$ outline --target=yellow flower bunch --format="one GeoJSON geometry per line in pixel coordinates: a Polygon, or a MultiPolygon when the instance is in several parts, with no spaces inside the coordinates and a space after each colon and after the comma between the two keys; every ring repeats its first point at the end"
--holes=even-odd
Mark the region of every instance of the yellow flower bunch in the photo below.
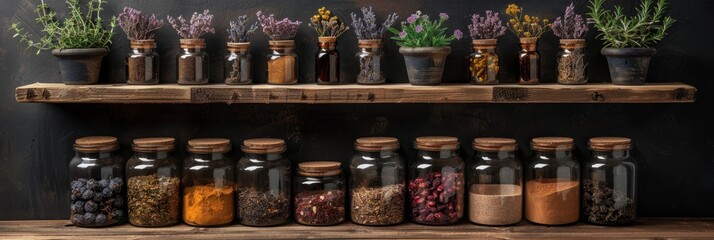
{"type": "Polygon", "coordinates": [[[322,7],[318,9],[316,14],[312,17],[311,21],[310,26],[314,28],[317,32],[320,37],[337,37],[349,29],[337,16],[332,16],[330,9],[329,11],[326,7],[322,7]]]}
{"type": "Polygon", "coordinates": [[[312,23],[316,24],[320,22],[321,21],[325,21],[330,20],[331,11],[327,9],[325,8],[327,7],[323,7],[319,9],[318,10],[317,14],[312,17],[312,23]]]}
{"type": "Polygon", "coordinates": [[[524,13],[522,8],[515,4],[509,4],[506,9],[506,14],[511,17],[507,24],[510,30],[520,38],[527,38],[534,37],[538,38],[544,33],[550,30],[551,24],[548,19],[542,19],[539,17],[529,15],[524,13]]]}

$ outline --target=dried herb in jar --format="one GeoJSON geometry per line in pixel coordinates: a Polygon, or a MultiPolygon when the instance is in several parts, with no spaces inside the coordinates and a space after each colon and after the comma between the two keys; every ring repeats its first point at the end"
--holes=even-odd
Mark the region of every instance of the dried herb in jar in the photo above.
{"type": "Polygon", "coordinates": [[[404,184],[394,184],[378,188],[358,188],[352,190],[352,209],[351,211],[352,221],[359,224],[372,225],[387,225],[396,224],[402,222],[404,217],[404,184]]]}
{"type": "Polygon", "coordinates": [[[123,208],[124,206],[124,196],[121,195],[124,182],[121,177],[99,180],[91,179],[79,178],[71,182],[71,223],[84,226],[101,226],[111,224],[121,220],[124,216],[123,208]]]}
{"type": "Polygon", "coordinates": [[[608,187],[605,181],[601,181],[590,179],[586,179],[584,182],[584,211],[588,221],[598,224],[626,224],[634,222],[636,219],[636,209],[634,200],[628,197],[626,193],[620,192],[608,187]]]}
{"type": "Polygon", "coordinates": [[[238,201],[238,217],[241,224],[256,226],[263,226],[280,224],[286,221],[289,216],[289,210],[290,204],[288,195],[284,193],[274,194],[270,190],[264,191],[251,188],[247,189],[239,190],[238,201]]]}
{"type": "Polygon", "coordinates": [[[142,226],[163,226],[176,223],[179,219],[179,194],[180,180],[176,177],[169,177],[153,175],[139,176],[133,177],[128,180],[128,211],[131,224],[142,226]]]}
{"type": "Polygon", "coordinates": [[[412,216],[415,221],[428,224],[445,224],[458,222],[461,218],[463,214],[463,191],[464,182],[463,173],[452,173],[443,175],[440,171],[436,171],[429,174],[425,177],[419,177],[409,182],[409,189],[411,200],[412,216]]]}
{"type": "Polygon", "coordinates": [[[330,190],[328,191],[316,191],[299,193],[295,198],[295,219],[298,223],[313,225],[328,225],[337,224],[343,222],[345,218],[345,210],[344,205],[345,201],[344,196],[344,192],[340,190],[330,190]]]}

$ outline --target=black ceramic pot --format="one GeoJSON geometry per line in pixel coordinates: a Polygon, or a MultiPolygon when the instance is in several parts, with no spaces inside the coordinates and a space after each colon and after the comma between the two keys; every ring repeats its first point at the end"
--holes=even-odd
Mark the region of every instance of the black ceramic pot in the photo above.
{"type": "Polygon", "coordinates": [[[98,81],[103,57],[107,55],[109,51],[105,48],[87,48],[85,49],[56,49],[52,51],[53,55],[58,58],[60,71],[63,82],[67,85],[81,85],[96,84],[98,81]]]}
{"type": "Polygon", "coordinates": [[[401,47],[399,51],[404,57],[409,80],[412,85],[437,85],[441,84],[446,58],[451,52],[451,48],[447,46],[448,47],[421,47],[417,48],[401,47]]]}
{"type": "Polygon", "coordinates": [[[657,51],[653,48],[605,48],[601,50],[602,54],[607,57],[612,82],[616,85],[643,85],[645,82],[651,57],[655,55],[657,51]]]}

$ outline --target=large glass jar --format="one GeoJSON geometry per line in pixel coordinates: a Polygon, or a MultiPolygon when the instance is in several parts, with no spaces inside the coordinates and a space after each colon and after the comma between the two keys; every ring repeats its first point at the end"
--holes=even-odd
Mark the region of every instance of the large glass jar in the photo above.
{"type": "Polygon", "coordinates": [[[286,147],[284,140],[278,139],[248,139],[243,142],[242,151],[246,154],[238,162],[237,167],[238,221],[242,224],[252,226],[265,226],[278,225],[287,222],[290,215],[291,179],[291,163],[284,154],[286,147]]]}
{"type": "Polygon", "coordinates": [[[499,57],[497,51],[497,39],[478,39],[472,41],[472,44],[474,52],[470,55],[469,60],[470,79],[472,84],[499,84],[499,57]]]}
{"type": "Polygon", "coordinates": [[[319,49],[316,54],[315,61],[315,70],[316,80],[317,84],[338,84],[340,76],[339,65],[339,54],[335,47],[336,43],[336,37],[319,37],[319,49]]]}
{"type": "Polygon", "coordinates": [[[229,224],[234,220],[235,212],[234,195],[235,167],[235,162],[227,156],[232,147],[229,139],[195,139],[189,141],[187,148],[189,154],[184,163],[182,184],[183,188],[183,221],[187,224],[194,226],[215,226],[229,224]]]}
{"type": "Polygon", "coordinates": [[[384,84],[386,81],[381,68],[381,62],[383,53],[381,51],[381,39],[360,39],[358,42],[359,51],[356,56],[357,56],[359,64],[359,73],[357,77],[357,83],[360,84],[371,85],[384,84]]]}
{"type": "Polygon", "coordinates": [[[537,44],[538,38],[521,38],[520,43],[521,49],[519,57],[519,68],[520,66],[519,84],[530,85],[539,84],[540,68],[540,56],[537,50],[537,44]]]}
{"type": "Polygon", "coordinates": [[[458,139],[453,137],[420,137],[415,140],[415,147],[418,151],[416,158],[409,166],[409,192],[411,212],[411,220],[417,223],[429,225],[444,225],[456,223],[462,219],[464,210],[464,189],[465,185],[464,178],[465,163],[458,153],[460,143],[458,139]]]}
{"type": "Polygon", "coordinates": [[[399,142],[396,138],[382,137],[368,137],[355,140],[355,147],[357,154],[352,157],[350,168],[351,178],[350,182],[351,196],[351,218],[354,223],[366,225],[391,225],[401,223],[404,219],[405,193],[405,163],[397,151],[400,147],[399,142]]]}
{"type": "Polygon", "coordinates": [[[250,43],[246,42],[236,43],[230,42],[226,44],[228,53],[226,56],[224,69],[225,77],[225,83],[229,85],[241,85],[252,84],[253,81],[251,67],[252,69],[252,57],[250,53],[250,43]]]}
{"type": "Polygon", "coordinates": [[[267,55],[268,62],[267,63],[267,80],[269,84],[278,85],[286,85],[297,84],[298,80],[298,55],[294,53],[294,40],[271,40],[269,43],[271,53],[267,55]]]}
{"type": "Polygon", "coordinates": [[[518,146],[516,140],[503,138],[476,138],[473,143],[473,148],[476,152],[471,165],[469,200],[469,219],[474,223],[486,225],[509,225],[519,223],[522,218],[522,165],[517,153],[518,146]]]}
{"type": "Polygon", "coordinates": [[[580,167],[573,155],[573,139],[562,137],[544,137],[532,139],[531,146],[534,152],[528,165],[526,171],[525,208],[525,218],[532,222],[545,225],[561,225],[575,223],[579,220],[580,172],[580,167]]]}
{"type": "Polygon", "coordinates": [[[126,168],[128,207],[129,222],[133,225],[143,227],[158,227],[176,224],[180,219],[180,176],[181,170],[177,160],[173,154],[175,138],[142,138],[133,140],[133,147],[134,155],[127,161],[126,168]]]}
{"type": "Polygon", "coordinates": [[[100,136],[79,138],[75,141],[74,148],[76,155],[70,162],[69,166],[71,210],[70,219],[75,226],[84,227],[100,227],[123,223],[125,219],[125,205],[126,201],[124,187],[124,160],[115,152],[119,148],[116,137],[100,136]]]}
{"type": "Polygon", "coordinates": [[[159,62],[160,58],[156,50],[156,45],[153,39],[150,40],[132,40],[130,45],[131,51],[128,55],[126,61],[126,67],[127,83],[134,85],[144,85],[159,84],[159,62]]]}
{"type": "Polygon", "coordinates": [[[586,53],[584,49],[586,45],[585,39],[561,39],[560,42],[561,51],[559,52],[557,57],[558,61],[558,83],[561,84],[572,85],[585,84],[588,82],[586,69],[588,64],[586,53]]]}
{"type": "Polygon", "coordinates": [[[591,223],[605,225],[624,225],[633,223],[637,220],[636,207],[636,162],[630,152],[632,145],[631,140],[627,138],[611,137],[593,138],[588,142],[591,153],[590,159],[584,164],[585,168],[583,172],[583,202],[584,218],[591,223]]]}
{"type": "Polygon", "coordinates": [[[194,85],[207,84],[209,80],[209,57],[205,50],[206,44],[204,39],[180,39],[180,46],[183,52],[178,57],[178,84],[185,85],[194,85]]]}
{"type": "Polygon", "coordinates": [[[345,221],[345,186],[344,179],[341,168],[341,163],[328,161],[315,161],[313,162],[306,162],[298,164],[298,176],[296,177],[295,198],[295,209],[294,218],[297,223],[308,225],[335,225],[345,221]]]}

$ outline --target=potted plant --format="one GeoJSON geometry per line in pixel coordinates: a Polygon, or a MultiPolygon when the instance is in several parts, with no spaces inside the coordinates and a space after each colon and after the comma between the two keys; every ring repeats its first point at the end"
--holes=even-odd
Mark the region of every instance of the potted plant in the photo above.
{"type": "Polygon", "coordinates": [[[250,53],[250,38],[258,28],[258,23],[256,22],[251,25],[247,25],[248,19],[247,15],[239,16],[236,21],[230,21],[230,27],[227,31],[229,35],[229,40],[227,44],[227,49],[228,53],[226,57],[224,70],[225,74],[225,83],[231,85],[238,85],[251,84],[253,80],[251,72],[252,64],[252,57],[250,53]]]}
{"type": "Polygon", "coordinates": [[[156,50],[156,44],[154,38],[154,32],[158,30],[164,26],[164,21],[156,18],[153,14],[151,17],[142,15],[142,12],[133,8],[125,7],[123,11],[118,17],[118,23],[125,33],[130,42],[131,51],[127,57],[126,61],[127,73],[127,83],[140,85],[155,84],[159,84],[159,56],[156,50]]]}
{"type": "Polygon", "coordinates": [[[635,16],[626,16],[623,6],[615,6],[613,11],[604,9],[604,0],[591,0],[590,5],[590,16],[595,26],[600,32],[599,37],[605,41],[605,47],[600,52],[607,57],[613,84],[620,85],[643,85],[646,79],[650,60],[657,52],[652,46],[665,37],[667,31],[675,21],[672,17],[664,16],[667,5],[666,0],[659,0],[655,5],[652,0],[642,0],[635,16]]]}
{"type": "Polygon", "coordinates": [[[322,6],[312,18],[310,25],[318,34],[319,49],[315,58],[315,75],[317,84],[338,84],[340,72],[339,69],[339,53],[336,49],[336,39],[349,29],[337,16],[332,15],[331,11],[322,6]]]}
{"type": "Polygon", "coordinates": [[[469,57],[470,80],[472,84],[499,84],[499,56],[497,52],[497,38],[505,34],[507,29],[503,24],[499,16],[498,12],[487,10],[484,17],[475,13],[472,17],[472,23],[468,26],[472,40],[472,46],[474,51],[469,57]]]}
{"type": "Polygon", "coordinates": [[[286,17],[282,20],[277,20],[273,14],[266,16],[260,11],[256,13],[258,20],[262,27],[262,31],[270,38],[269,44],[270,52],[267,56],[267,80],[269,84],[278,85],[286,85],[297,84],[298,80],[298,57],[294,50],[294,38],[297,32],[298,27],[303,23],[299,21],[292,21],[286,17]]]}
{"type": "Polygon", "coordinates": [[[36,22],[42,26],[44,35],[38,40],[33,40],[32,35],[21,28],[19,23],[12,24],[11,29],[15,31],[14,37],[27,44],[29,48],[37,48],[37,55],[43,50],[52,50],[52,54],[58,58],[60,71],[63,82],[68,85],[77,85],[94,84],[98,82],[102,59],[109,53],[108,47],[111,41],[116,23],[116,18],[112,18],[109,22],[109,28],[105,28],[104,21],[101,16],[104,0],[88,0],[83,8],[79,0],[67,0],[68,15],[62,20],[56,20],[57,13],[51,10],[42,0],[35,10],[38,16],[36,22]]]}
{"type": "Polygon", "coordinates": [[[587,24],[582,16],[575,13],[575,7],[572,2],[566,9],[563,17],[556,18],[551,27],[555,36],[559,37],[561,50],[557,56],[558,62],[558,83],[567,85],[586,84],[588,81],[586,73],[587,59],[584,49],[586,46],[586,42],[584,38],[589,29],[587,24]]]}
{"type": "Polygon", "coordinates": [[[396,21],[399,16],[395,13],[389,14],[386,19],[381,25],[377,25],[376,15],[370,7],[362,7],[362,17],[358,17],[356,13],[351,13],[352,25],[358,39],[358,46],[360,50],[357,54],[359,65],[359,73],[357,77],[357,83],[370,85],[379,84],[384,84],[386,81],[381,68],[381,62],[382,58],[381,47],[382,39],[386,30],[392,26],[396,21]]]}
{"type": "Polygon", "coordinates": [[[208,83],[209,79],[209,55],[205,52],[206,42],[201,37],[208,33],[215,33],[215,29],[212,26],[213,15],[207,9],[201,14],[194,12],[188,24],[185,19],[180,15],[176,20],[170,16],[166,16],[168,21],[181,37],[180,42],[180,46],[183,51],[178,57],[178,84],[185,85],[195,85],[208,83]]]}
{"type": "Polygon", "coordinates": [[[510,29],[519,39],[521,50],[519,57],[519,65],[520,69],[519,76],[519,84],[531,85],[539,83],[540,71],[540,56],[537,50],[537,43],[542,34],[550,30],[549,19],[542,19],[536,16],[531,16],[525,13],[522,8],[515,4],[510,4],[505,11],[511,18],[507,24],[510,29]]]}
{"type": "Polygon", "coordinates": [[[402,22],[401,31],[394,28],[388,30],[398,36],[392,37],[400,47],[400,53],[404,56],[409,80],[412,85],[440,85],[442,78],[446,57],[451,53],[451,49],[448,45],[454,40],[461,39],[464,35],[459,29],[455,30],[453,34],[447,36],[446,32],[447,28],[442,25],[450,18],[446,13],[441,13],[438,18],[434,20],[430,20],[428,15],[423,15],[420,10],[408,17],[406,22],[402,22]]]}

